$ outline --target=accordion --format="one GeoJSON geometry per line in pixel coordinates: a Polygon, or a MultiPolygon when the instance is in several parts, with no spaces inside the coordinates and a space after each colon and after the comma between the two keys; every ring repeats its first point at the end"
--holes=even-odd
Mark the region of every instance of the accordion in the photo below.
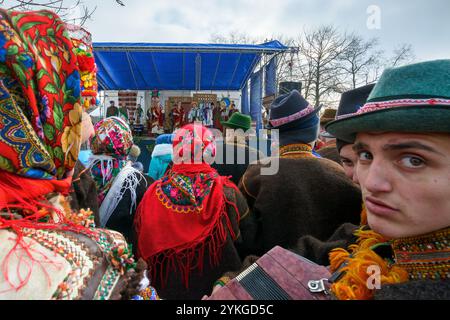
{"type": "Polygon", "coordinates": [[[286,249],[276,246],[260,258],[253,264],[235,278],[229,281],[225,286],[220,288],[212,293],[208,300],[322,300],[331,299],[327,292],[327,287],[328,279],[331,275],[327,268],[319,265],[286,249]]]}

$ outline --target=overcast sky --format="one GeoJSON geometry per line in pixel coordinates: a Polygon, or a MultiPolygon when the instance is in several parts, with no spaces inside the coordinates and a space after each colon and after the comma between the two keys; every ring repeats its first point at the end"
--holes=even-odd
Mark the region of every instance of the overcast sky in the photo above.
{"type": "Polygon", "coordinates": [[[306,28],[312,28],[330,23],[343,31],[360,33],[365,38],[379,37],[382,49],[389,51],[397,45],[403,43],[412,44],[417,61],[441,58],[450,58],[450,1],[446,0],[269,0],[122,0],[125,6],[118,5],[115,0],[86,0],[85,3],[97,7],[92,20],[86,22],[85,27],[92,33],[94,42],[161,42],[208,43],[213,33],[228,34],[235,31],[245,33],[252,37],[267,38],[277,35],[283,35],[287,37],[296,37],[306,28]]]}

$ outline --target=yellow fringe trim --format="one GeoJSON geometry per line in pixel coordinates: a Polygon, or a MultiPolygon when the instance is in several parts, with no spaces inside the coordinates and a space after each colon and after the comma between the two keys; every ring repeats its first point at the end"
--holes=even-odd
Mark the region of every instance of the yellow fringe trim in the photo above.
{"type": "Polygon", "coordinates": [[[336,297],[341,300],[351,300],[355,299],[359,300],[372,299],[374,294],[374,289],[369,289],[367,281],[370,275],[367,271],[369,266],[377,265],[380,269],[380,285],[404,282],[408,280],[408,275],[407,271],[397,266],[392,266],[386,261],[370,249],[374,245],[387,242],[382,236],[371,230],[362,230],[362,227],[354,233],[358,238],[357,243],[349,246],[349,251],[339,248],[332,250],[329,255],[331,264],[330,268],[332,272],[338,270],[342,263],[347,262],[347,265],[339,269],[345,273],[340,279],[331,286],[331,290],[336,297]]]}

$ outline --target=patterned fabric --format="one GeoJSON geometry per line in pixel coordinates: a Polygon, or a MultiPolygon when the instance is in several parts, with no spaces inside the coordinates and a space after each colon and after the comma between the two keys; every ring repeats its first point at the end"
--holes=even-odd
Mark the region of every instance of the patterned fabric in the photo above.
{"type": "Polygon", "coordinates": [[[132,297],[132,300],[160,300],[160,299],[156,291],[153,287],[150,286],[141,291],[139,294],[132,297]]]}
{"type": "Polygon", "coordinates": [[[111,159],[110,160],[109,164],[104,161],[100,160],[98,161],[94,160],[94,162],[90,164],[90,172],[93,179],[96,184],[98,193],[98,201],[100,206],[110,189],[113,183],[115,178],[126,165],[127,161],[123,160],[111,159]]]}
{"type": "Polygon", "coordinates": [[[396,265],[408,271],[409,276],[411,280],[434,279],[450,279],[450,227],[433,233],[421,236],[404,238],[393,240],[392,243],[396,265]]]}
{"type": "Polygon", "coordinates": [[[53,12],[41,11],[30,13],[0,11],[0,169],[26,177],[42,179],[61,179],[74,167],[80,147],[81,115],[82,109],[79,103],[80,95],[80,77],[77,67],[77,60],[71,49],[72,45],[63,23],[53,12]]]}
{"type": "Polygon", "coordinates": [[[427,279],[438,280],[450,280],[450,227],[439,230],[423,235],[389,240],[364,226],[354,233],[358,238],[357,243],[349,246],[348,251],[342,248],[333,249],[330,253],[330,269],[334,274],[329,281],[333,282],[331,289],[334,295],[339,299],[373,299],[374,288],[367,288],[368,277],[372,274],[368,268],[375,265],[379,267],[381,285],[400,283],[410,281],[427,279]]]}
{"type": "MultiPolygon", "coordinates": [[[[113,293],[118,294],[117,288],[125,269],[133,268],[135,264],[133,258],[121,259],[126,243],[123,237],[117,232],[92,228],[85,234],[79,233],[72,235],[60,230],[24,229],[22,233],[30,247],[23,248],[31,251],[28,256],[19,250],[15,251],[16,257],[0,259],[9,269],[8,278],[1,279],[4,275],[0,274],[0,299],[41,299],[64,300],[80,299],[101,300],[112,298],[113,293]],[[25,282],[23,277],[16,273],[15,264],[25,274],[29,274],[34,282],[25,282]],[[99,263],[106,263],[107,267],[100,272],[98,269],[99,263]],[[39,282],[43,283],[38,291],[35,287],[39,282]],[[94,290],[84,290],[89,286],[94,290]]],[[[13,246],[15,242],[13,233],[6,230],[0,230],[0,238],[6,237],[6,247],[13,246]]]]}
{"type": "Polygon", "coordinates": [[[89,212],[74,213],[62,194],[68,193],[71,183],[72,170],[77,159],[80,146],[81,119],[82,109],[80,105],[80,77],[76,58],[64,24],[54,13],[48,11],[26,12],[5,11],[0,9],[0,266],[0,299],[117,299],[127,277],[123,274],[135,265],[123,235],[110,231],[86,227],[89,222],[85,217],[89,212]]]}
{"type": "Polygon", "coordinates": [[[198,164],[206,162],[216,155],[216,149],[215,138],[212,132],[203,126],[194,124],[189,124],[176,131],[176,135],[173,139],[173,160],[174,164],[198,164]]]}
{"type": "Polygon", "coordinates": [[[121,119],[117,117],[110,117],[100,121],[94,126],[95,134],[91,139],[91,149],[94,154],[100,154],[109,155],[119,160],[125,159],[128,154],[133,143],[132,133],[127,123],[126,123],[121,119]]]}
{"type": "Polygon", "coordinates": [[[211,190],[214,179],[218,177],[217,172],[205,173],[200,173],[195,176],[179,175],[172,171],[165,175],[161,180],[156,189],[156,194],[163,205],[167,208],[182,213],[180,212],[188,213],[186,212],[201,211],[203,208],[203,200],[207,197],[211,190]]]}
{"type": "Polygon", "coordinates": [[[292,144],[280,147],[279,154],[281,158],[314,158],[316,157],[313,153],[312,147],[310,145],[306,144],[292,144]]]}
{"type": "Polygon", "coordinates": [[[100,206],[109,191],[115,178],[127,164],[127,156],[133,144],[133,140],[132,133],[128,125],[121,119],[117,117],[109,117],[98,122],[94,127],[95,133],[90,142],[92,151],[94,155],[103,155],[99,157],[93,156],[91,164],[89,165],[91,174],[97,186],[99,204],[100,206]],[[108,157],[101,157],[105,155],[108,157]]]}
{"type": "Polygon", "coordinates": [[[237,187],[225,177],[219,176],[216,171],[203,161],[203,155],[213,155],[215,151],[214,137],[207,128],[197,125],[187,125],[176,132],[173,144],[174,152],[174,164],[171,170],[161,179],[152,184],[147,191],[136,212],[135,224],[137,233],[138,255],[147,261],[155,278],[157,269],[164,284],[167,274],[175,269],[180,272],[182,281],[187,289],[189,285],[189,273],[194,270],[202,272],[203,266],[203,254],[209,251],[211,264],[218,265],[222,254],[221,250],[229,233],[234,241],[237,235],[233,231],[227,212],[227,204],[235,207],[235,212],[239,212],[235,204],[228,200],[224,193],[224,186],[234,188],[237,192],[237,187]],[[182,160],[177,162],[176,155],[182,160]]]}

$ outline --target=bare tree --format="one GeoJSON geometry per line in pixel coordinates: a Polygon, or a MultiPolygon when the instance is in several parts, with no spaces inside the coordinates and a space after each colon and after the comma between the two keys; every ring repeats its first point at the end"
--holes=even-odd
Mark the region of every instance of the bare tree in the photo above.
{"type": "Polygon", "coordinates": [[[264,42],[264,40],[259,38],[249,36],[248,34],[235,30],[234,31],[230,31],[228,34],[214,33],[210,35],[210,39],[209,42],[219,44],[217,43],[228,44],[255,44],[264,42]]]}
{"type": "MultiPolygon", "coordinates": [[[[91,19],[98,6],[93,7],[85,4],[85,1],[81,0],[7,0],[6,3],[9,6],[5,9],[26,11],[46,9],[55,12],[63,21],[68,22],[82,26],[89,19],[91,19]]],[[[124,6],[123,2],[119,0],[116,0],[117,4],[124,6]]],[[[0,0],[0,5],[4,4],[6,0],[0,0]]]]}
{"type": "Polygon", "coordinates": [[[387,67],[394,67],[410,63],[414,61],[415,59],[415,55],[411,44],[404,43],[396,47],[393,51],[393,56],[389,59],[387,63],[387,67]]]}
{"type": "Polygon", "coordinates": [[[360,85],[367,84],[376,79],[381,62],[380,58],[383,52],[382,50],[377,50],[380,41],[376,38],[370,39],[366,41],[360,36],[354,34],[350,36],[350,43],[346,50],[342,52],[342,54],[339,58],[340,62],[339,66],[345,73],[345,77],[350,78],[350,88],[345,87],[342,89],[353,89],[360,85]]]}
{"type": "Polygon", "coordinates": [[[314,102],[316,107],[322,103],[342,86],[342,71],[339,65],[339,60],[344,52],[346,52],[351,43],[350,38],[345,34],[341,34],[334,26],[323,26],[311,31],[305,31],[302,38],[299,39],[300,70],[301,80],[304,85],[304,97],[314,102]]]}

